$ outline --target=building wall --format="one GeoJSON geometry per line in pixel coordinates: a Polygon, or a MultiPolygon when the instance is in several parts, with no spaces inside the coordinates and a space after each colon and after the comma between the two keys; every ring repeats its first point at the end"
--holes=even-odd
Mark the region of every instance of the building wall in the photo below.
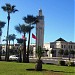
{"type": "Polygon", "coordinates": [[[50,44],[50,48],[52,48],[52,50],[56,50],[56,57],[60,56],[59,55],[59,53],[58,53],[60,49],[63,49],[65,51],[66,50],[70,51],[68,50],[74,50],[75,52],[75,43],[73,42],[60,41],[54,41],[56,42],[51,42],[50,44]]]}

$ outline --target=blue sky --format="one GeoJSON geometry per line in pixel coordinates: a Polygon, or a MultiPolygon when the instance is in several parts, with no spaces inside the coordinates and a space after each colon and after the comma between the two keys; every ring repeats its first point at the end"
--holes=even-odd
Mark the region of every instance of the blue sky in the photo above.
{"type": "MultiPolygon", "coordinates": [[[[73,41],[75,42],[74,36],[75,37],[74,31],[75,33],[74,28],[74,16],[75,18],[74,13],[74,6],[75,8],[74,3],[75,1],[73,0],[0,0],[0,7],[2,6],[6,4],[4,3],[10,3],[12,5],[16,5],[16,8],[20,11],[13,14],[11,14],[10,27],[9,34],[11,34],[15,33],[17,36],[15,37],[20,37],[21,39],[22,35],[22,34],[17,33],[15,29],[14,30],[14,26],[19,25],[17,24],[22,24],[25,22],[22,19],[23,17],[29,15],[27,14],[36,16],[38,15],[38,11],[41,7],[44,17],[45,17],[44,22],[45,20],[45,26],[44,37],[44,41],[45,43],[54,41],[59,38],[61,37],[65,39],[67,41],[73,41]]],[[[1,30],[3,30],[2,39],[6,38],[3,36],[6,36],[7,22],[7,13],[6,13],[0,8],[0,19],[1,21],[5,21],[6,23],[5,27],[1,30]]],[[[35,34],[35,29],[33,29],[32,32],[33,33],[35,34]]],[[[36,40],[32,39],[32,43],[33,42],[36,40]]],[[[6,42],[1,42],[4,43],[6,42]]],[[[15,42],[16,44],[16,41],[15,42]]]]}

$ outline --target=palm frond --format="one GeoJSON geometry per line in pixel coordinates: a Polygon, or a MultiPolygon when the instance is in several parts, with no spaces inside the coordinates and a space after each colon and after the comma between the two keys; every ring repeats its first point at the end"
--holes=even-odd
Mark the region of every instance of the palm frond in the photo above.
{"type": "Polygon", "coordinates": [[[19,10],[15,9],[11,11],[14,13],[19,10]]]}
{"type": "Polygon", "coordinates": [[[29,23],[27,24],[31,24],[35,23],[36,19],[37,18],[32,15],[27,15],[27,17],[23,17],[24,22],[29,23]]]}
{"type": "Polygon", "coordinates": [[[16,35],[14,34],[10,34],[8,37],[9,40],[14,40],[16,37],[16,35]]]}
{"type": "Polygon", "coordinates": [[[15,9],[16,6],[14,5],[12,5],[8,3],[7,2],[5,6],[2,6],[2,8],[3,10],[8,12],[9,13],[14,13],[19,10],[15,9]]]}
{"type": "Polygon", "coordinates": [[[5,11],[7,11],[7,10],[6,6],[2,6],[1,8],[5,11]]]}
{"type": "Polygon", "coordinates": [[[15,26],[15,30],[19,32],[20,34],[22,32],[20,26],[19,24],[19,26],[15,26]]]}
{"type": "Polygon", "coordinates": [[[13,5],[12,7],[12,11],[14,14],[17,10],[18,12],[18,10],[14,8],[17,6],[13,5]]]}
{"type": "Polygon", "coordinates": [[[11,4],[6,3],[7,12],[11,13],[12,8],[11,4]]]}
{"type": "Polygon", "coordinates": [[[17,6],[13,5],[12,8],[13,9],[17,6]]]}
{"type": "Polygon", "coordinates": [[[3,28],[4,27],[6,23],[2,21],[0,21],[0,28],[3,28]]]}
{"type": "Polygon", "coordinates": [[[17,40],[17,43],[21,43],[22,44],[23,43],[23,39],[19,38],[15,39],[17,40]]]}
{"type": "Polygon", "coordinates": [[[24,24],[20,25],[20,23],[17,27],[16,25],[15,28],[19,33],[28,33],[32,28],[33,30],[34,26],[32,26],[24,24]]]}
{"type": "Polygon", "coordinates": [[[34,27],[35,26],[27,26],[27,32],[31,31],[34,27]]]}
{"type": "Polygon", "coordinates": [[[11,4],[10,3],[6,3],[6,7],[11,7],[11,4]]]}

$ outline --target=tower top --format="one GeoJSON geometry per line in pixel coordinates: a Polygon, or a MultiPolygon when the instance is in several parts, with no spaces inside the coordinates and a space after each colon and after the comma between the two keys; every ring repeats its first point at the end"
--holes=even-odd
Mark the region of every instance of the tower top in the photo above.
{"type": "Polygon", "coordinates": [[[39,16],[42,16],[42,9],[39,9],[39,16]]]}

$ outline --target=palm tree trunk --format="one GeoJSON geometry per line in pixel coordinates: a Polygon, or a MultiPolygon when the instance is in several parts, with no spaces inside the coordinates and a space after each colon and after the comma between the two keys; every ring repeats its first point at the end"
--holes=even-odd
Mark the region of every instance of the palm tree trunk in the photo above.
{"type": "Polygon", "coordinates": [[[1,59],[1,49],[0,51],[0,61],[1,59]]]}
{"type": "MultiPolygon", "coordinates": [[[[24,43],[23,50],[23,62],[26,63],[27,62],[26,53],[26,39],[24,39],[24,43]]],[[[24,32],[24,36],[25,38],[25,34],[24,32]]]]}
{"type": "MultiPolygon", "coordinates": [[[[2,52],[1,54],[1,48],[0,51],[0,59],[1,61],[1,56],[2,52]]],[[[1,35],[0,37],[0,47],[1,45],[1,35]]]]}
{"type": "Polygon", "coordinates": [[[8,40],[9,42],[9,50],[10,48],[10,40],[8,40]]]}
{"type": "Polygon", "coordinates": [[[14,45],[14,39],[13,41],[13,47],[14,45]]]}
{"type": "Polygon", "coordinates": [[[0,45],[1,43],[1,35],[0,37],[0,45]]]}
{"type": "Polygon", "coordinates": [[[22,62],[21,54],[21,50],[20,49],[19,58],[19,62],[22,62]]]}
{"type": "Polygon", "coordinates": [[[8,45],[8,41],[9,29],[9,25],[10,17],[10,13],[8,13],[8,18],[7,16],[8,21],[7,32],[6,43],[6,55],[5,60],[8,61],[9,61],[9,52],[8,45]]]}
{"type": "Polygon", "coordinates": [[[29,63],[29,52],[30,40],[30,35],[31,31],[29,31],[29,35],[28,42],[27,54],[27,63],[29,63]]]}
{"type": "Polygon", "coordinates": [[[1,59],[1,49],[0,51],[0,61],[1,59]]]}

